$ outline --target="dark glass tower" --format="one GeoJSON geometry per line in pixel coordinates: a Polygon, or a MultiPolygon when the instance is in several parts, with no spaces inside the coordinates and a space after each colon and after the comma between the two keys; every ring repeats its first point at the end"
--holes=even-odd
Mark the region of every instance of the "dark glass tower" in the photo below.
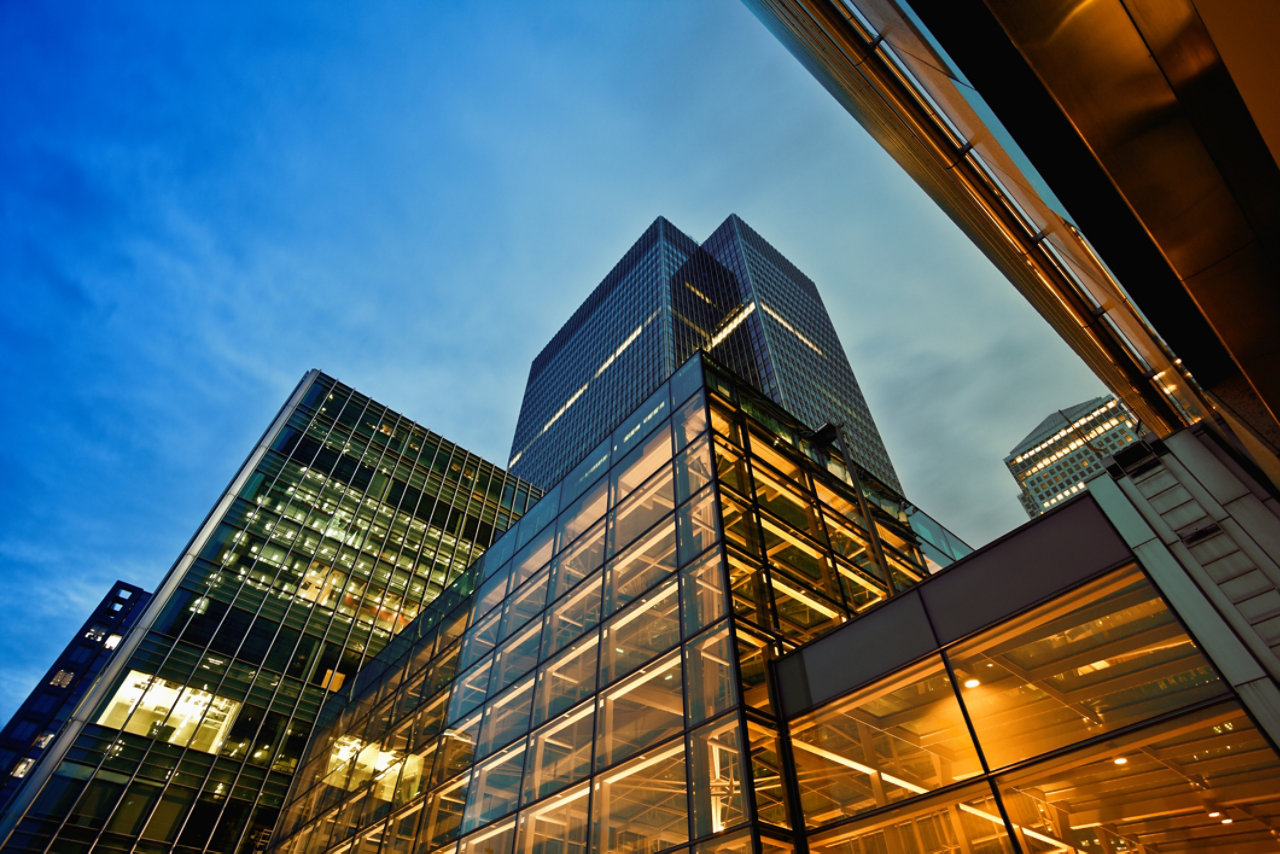
{"type": "Polygon", "coordinates": [[[124,635],[141,614],[150,594],[141,588],[118,580],[73,637],[42,679],[0,733],[0,801],[0,811],[44,756],[45,751],[87,690],[112,657],[124,635]]]}
{"type": "Polygon", "coordinates": [[[541,495],[541,491],[315,370],[302,381],[191,541],[109,663],[18,791],[0,825],[0,847],[6,852],[254,852],[263,848],[324,698],[352,687],[360,663],[379,651],[541,495]]]}
{"type": "Polygon", "coordinates": [[[902,488],[815,284],[736,215],[729,216],[701,246],[660,216],[647,230],[532,362],[508,464],[513,473],[544,486],[554,483],[607,435],[613,427],[696,350],[705,350],[796,415],[810,428],[837,421],[854,460],[898,492],[902,488]]]}

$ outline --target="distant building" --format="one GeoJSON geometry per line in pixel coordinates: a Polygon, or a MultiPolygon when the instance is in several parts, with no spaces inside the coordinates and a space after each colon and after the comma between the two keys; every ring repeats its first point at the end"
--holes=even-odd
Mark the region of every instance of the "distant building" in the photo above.
{"type": "Polygon", "coordinates": [[[141,588],[118,580],[79,630],[0,733],[0,810],[7,803],[23,780],[40,760],[57,732],[116,650],[125,634],[141,614],[150,594],[141,588]]]}
{"type": "Polygon", "coordinates": [[[1029,517],[1034,518],[1049,508],[1079,492],[1085,480],[1101,472],[1101,461],[1137,439],[1138,425],[1132,415],[1113,397],[1099,397],[1049,415],[1005,456],[1004,463],[1020,487],[1019,500],[1029,517]]]}
{"type": "Polygon", "coordinates": [[[254,852],[265,845],[323,699],[349,684],[358,670],[483,552],[542,492],[317,370],[307,374],[229,485],[69,721],[46,748],[46,759],[32,769],[0,819],[0,851],[254,852]]]}
{"type": "Polygon", "coordinates": [[[895,491],[902,488],[829,316],[814,283],[736,215],[730,215],[701,246],[661,216],[645,232],[536,357],[531,366],[508,463],[510,472],[545,487],[553,484],[605,439],[619,420],[634,409],[697,350],[704,350],[794,414],[810,429],[837,422],[852,458],[895,491]]]}

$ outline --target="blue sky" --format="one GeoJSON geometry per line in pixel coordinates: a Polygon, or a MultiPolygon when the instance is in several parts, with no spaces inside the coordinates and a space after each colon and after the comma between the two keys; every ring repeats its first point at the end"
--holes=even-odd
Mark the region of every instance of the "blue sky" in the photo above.
{"type": "Polygon", "coordinates": [[[1102,392],[1100,384],[937,209],[737,0],[455,4],[367,0],[361,4],[102,2],[0,3],[0,288],[0,371],[4,389],[0,426],[0,719],[6,719],[116,577],[154,588],[298,379],[315,366],[496,462],[504,463],[529,360],[657,214],[701,240],[730,212],[737,212],[818,283],[910,498],[979,545],[1025,521],[1000,458],[1047,413],[1102,392]]]}

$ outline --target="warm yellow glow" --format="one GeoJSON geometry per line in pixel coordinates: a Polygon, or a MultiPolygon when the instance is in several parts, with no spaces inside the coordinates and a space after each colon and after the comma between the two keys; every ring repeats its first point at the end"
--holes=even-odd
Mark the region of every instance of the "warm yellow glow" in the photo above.
{"type": "Polygon", "coordinates": [[[756,303],[752,301],[735,315],[709,342],[708,349],[713,349],[725,340],[756,308],[756,303]]]}
{"type": "Polygon", "coordinates": [[[212,693],[131,669],[112,699],[96,722],[101,725],[205,752],[218,752],[241,703],[212,693]]]}
{"type": "Polygon", "coordinates": [[[818,355],[822,356],[823,352],[817,345],[792,326],[783,316],[771,309],[768,305],[761,303],[763,310],[793,335],[818,355]]]}
{"type": "Polygon", "coordinates": [[[974,678],[970,678],[963,683],[966,688],[974,688],[979,687],[981,683],[979,679],[974,678]]]}
{"type": "Polygon", "coordinates": [[[1113,760],[1116,765],[1120,766],[1124,765],[1128,763],[1128,758],[1121,756],[1117,757],[1113,760]]]}

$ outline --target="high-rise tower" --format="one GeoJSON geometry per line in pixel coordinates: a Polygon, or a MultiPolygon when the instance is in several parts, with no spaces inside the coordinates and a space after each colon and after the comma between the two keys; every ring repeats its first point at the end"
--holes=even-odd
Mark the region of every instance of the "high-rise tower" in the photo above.
{"type": "Polygon", "coordinates": [[[513,473],[544,486],[554,483],[607,436],[622,416],[634,409],[694,351],[704,350],[801,418],[811,430],[831,421],[840,423],[853,459],[898,492],[902,489],[841,344],[814,283],[736,215],[729,216],[701,246],[659,216],[532,362],[508,465],[513,473]]]}
{"type": "Polygon", "coordinates": [[[317,371],[310,372],[297,388],[167,576],[135,625],[15,796],[0,825],[0,850],[11,851],[249,852],[262,850],[323,700],[351,684],[362,661],[375,654],[541,495],[541,491],[317,371]]]}

